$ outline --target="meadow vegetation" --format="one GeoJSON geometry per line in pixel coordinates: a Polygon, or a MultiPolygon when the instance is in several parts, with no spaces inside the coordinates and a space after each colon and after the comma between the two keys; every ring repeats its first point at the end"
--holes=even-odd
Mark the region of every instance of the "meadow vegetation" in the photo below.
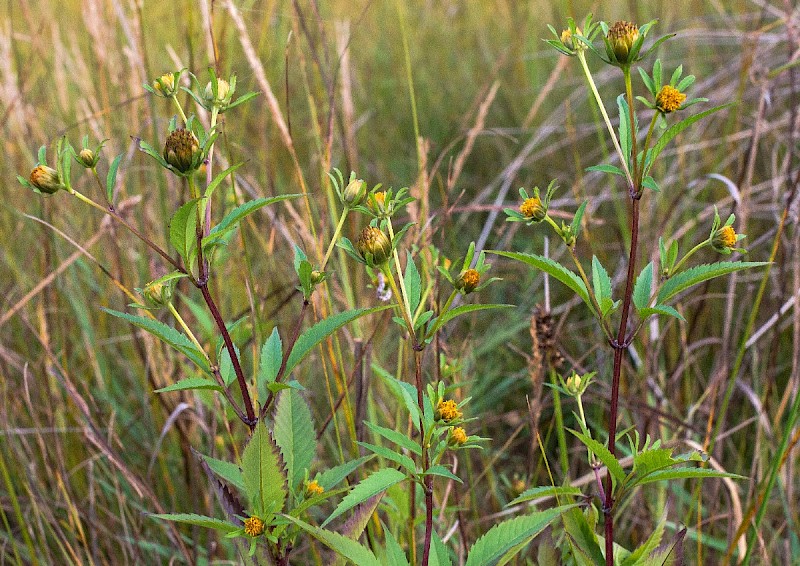
{"type": "Polygon", "coordinates": [[[3,114],[0,315],[0,562],[12,564],[334,564],[605,564],[612,549],[617,564],[800,564],[798,479],[800,420],[800,255],[798,251],[799,14],[791,2],[617,2],[326,0],[126,2],[21,0],[0,6],[0,108],[3,114]],[[585,25],[590,11],[597,22],[636,21],[651,55],[637,64],[650,76],[663,75],[654,88],[615,51],[610,65],[601,61],[605,28],[585,25]],[[575,23],[593,39],[601,54],[587,52],[575,23]],[[640,136],[628,136],[635,103],[640,136]]]}

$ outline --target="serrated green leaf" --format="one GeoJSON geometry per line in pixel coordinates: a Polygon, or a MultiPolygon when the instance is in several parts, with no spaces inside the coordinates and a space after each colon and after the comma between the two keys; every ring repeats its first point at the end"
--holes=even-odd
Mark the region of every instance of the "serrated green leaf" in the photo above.
{"type": "Polygon", "coordinates": [[[578,295],[587,305],[591,304],[589,299],[588,292],[582,280],[574,273],[553,260],[539,255],[492,250],[487,252],[517,260],[532,266],[547,273],[564,284],[578,295]]]}
{"type": "Polygon", "coordinates": [[[673,317],[685,322],[684,317],[676,310],[672,307],[665,305],[656,305],[652,307],[639,310],[639,317],[643,320],[652,315],[659,314],[673,317]]]}
{"type": "Polygon", "coordinates": [[[574,556],[578,564],[582,565],[597,566],[605,566],[605,560],[604,555],[593,529],[589,524],[583,512],[578,508],[574,508],[562,514],[562,520],[567,537],[574,556]]]}
{"type": "Polygon", "coordinates": [[[653,147],[650,158],[650,161],[646,169],[645,174],[647,174],[654,163],[657,157],[663,150],[669,142],[677,136],[681,132],[691,125],[707,116],[732,105],[732,103],[721,105],[707,110],[691,116],[673,125],[661,136],[653,147]]]}
{"type": "Polygon", "coordinates": [[[410,566],[405,553],[387,526],[383,524],[383,530],[385,534],[385,561],[384,566],[410,566]]]}
{"type": "Polygon", "coordinates": [[[439,328],[451,320],[461,315],[478,311],[484,310],[515,307],[514,305],[506,304],[466,304],[449,310],[441,315],[436,324],[436,328],[439,328]]]}
{"type": "Polygon", "coordinates": [[[509,507],[521,503],[538,499],[545,497],[556,496],[580,496],[582,493],[579,488],[564,486],[539,486],[526,490],[505,506],[509,507]]]}
{"type": "Polygon", "coordinates": [[[238,465],[234,463],[221,460],[205,455],[200,454],[201,458],[206,462],[211,470],[221,478],[242,491],[245,491],[242,472],[238,465]]]}
{"type": "Polygon", "coordinates": [[[434,528],[432,532],[431,546],[429,560],[429,566],[452,566],[452,562],[450,554],[447,548],[434,528]]]}
{"type": "Polygon", "coordinates": [[[767,262],[720,262],[712,264],[705,264],[693,267],[679,273],[673,276],[664,283],[658,294],[658,304],[665,303],[670,299],[681,292],[693,286],[710,279],[737,271],[752,268],[764,266],[768,264],[767,262]]]}
{"type": "Polygon", "coordinates": [[[118,170],[123,154],[119,154],[110,164],[106,181],[106,196],[109,203],[113,203],[114,190],[116,183],[116,179],[118,170]]]}
{"type": "Polygon", "coordinates": [[[615,486],[619,483],[623,482],[625,478],[625,474],[623,469],[618,460],[613,456],[608,448],[603,444],[585,434],[573,430],[567,429],[589,448],[592,452],[606,467],[611,475],[613,485],[615,486]]]}
{"type": "Polygon", "coordinates": [[[416,467],[414,461],[409,457],[403,454],[397,452],[387,447],[379,446],[364,442],[357,442],[357,444],[376,454],[377,455],[403,467],[411,474],[416,473],[416,467]]]}
{"type": "Polygon", "coordinates": [[[443,477],[455,481],[459,483],[464,483],[459,477],[455,475],[448,469],[442,465],[435,465],[427,469],[422,475],[431,475],[443,477]]]}
{"type": "Polygon", "coordinates": [[[620,94],[617,98],[617,102],[619,114],[619,143],[626,162],[629,162],[631,157],[631,130],[629,108],[624,94],[620,94]]]}
{"type": "Polygon", "coordinates": [[[684,562],[683,557],[683,542],[687,529],[684,527],[674,535],[672,540],[655,549],[645,558],[637,563],[637,566],[683,566],[684,562]]]}
{"type": "Polygon", "coordinates": [[[289,194],[268,198],[264,197],[249,201],[237,207],[231,211],[215,226],[210,230],[209,237],[220,235],[231,230],[246,216],[265,206],[278,202],[295,198],[302,196],[301,194],[289,194]]]}
{"type": "Polygon", "coordinates": [[[309,469],[313,460],[316,449],[316,436],[313,425],[311,413],[305,401],[297,391],[291,389],[281,393],[278,399],[273,430],[275,440],[281,450],[286,467],[287,474],[292,490],[305,478],[305,470],[309,469]]]}
{"type": "Polygon", "coordinates": [[[257,378],[257,383],[259,395],[259,399],[266,399],[267,395],[267,384],[273,383],[277,376],[282,360],[282,342],[276,326],[261,348],[257,378]]]}
{"type": "Polygon", "coordinates": [[[409,303],[409,309],[413,316],[415,314],[421,299],[421,282],[420,275],[414,263],[411,253],[407,250],[407,262],[404,276],[404,280],[409,303]]]}
{"type": "Polygon", "coordinates": [[[470,550],[465,566],[497,566],[512,558],[506,554],[513,548],[519,549],[548,527],[553,520],[572,507],[571,505],[553,508],[527,515],[513,518],[497,524],[477,540],[470,550]]]}
{"type": "MultiPolygon", "coordinates": [[[[229,352],[226,347],[220,354],[219,368],[220,374],[226,386],[230,385],[236,378],[236,376],[232,360],[229,352]]],[[[234,345],[234,351],[238,359],[241,359],[240,353],[238,347],[234,345]]]]}
{"type": "Polygon", "coordinates": [[[419,445],[410,438],[401,432],[374,424],[368,421],[364,421],[364,423],[372,432],[401,447],[407,449],[411,452],[417,455],[421,455],[421,451],[419,445]]]}
{"type": "Polygon", "coordinates": [[[374,472],[354,487],[343,499],[333,512],[322,524],[323,527],[342,514],[360,503],[373,496],[406,479],[406,474],[392,468],[385,468],[374,472]]]}
{"type": "Polygon", "coordinates": [[[581,223],[588,201],[584,200],[578,208],[575,214],[571,223],[571,232],[575,237],[577,239],[580,233],[581,227],[581,223]]]}
{"type": "Polygon", "coordinates": [[[620,566],[641,566],[643,557],[652,553],[661,543],[665,529],[665,521],[663,517],[645,542],[640,545],[620,562],[620,566]]]}
{"type": "MultiPolygon", "coordinates": [[[[592,277],[594,292],[596,298],[598,302],[602,307],[604,300],[611,298],[611,280],[607,272],[596,256],[593,256],[592,261],[592,277]]],[[[603,311],[602,315],[606,315],[603,311]]]]}
{"type": "Polygon", "coordinates": [[[245,492],[255,513],[262,517],[274,513],[280,513],[283,509],[287,495],[285,474],[281,467],[278,450],[264,422],[260,421],[257,425],[249,442],[243,451],[241,463],[245,492]]]}
{"type": "Polygon", "coordinates": [[[636,279],[633,292],[633,301],[636,309],[640,311],[648,306],[652,289],[653,267],[653,263],[651,260],[642,270],[636,279]]]}
{"type": "Polygon", "coordinates": [[[218,385],[215,381],[199,377],[193,378],[185,378],[171,385],[155,390],[155,393],[162,393],[187,390],[208,390],[223,391],[222,387],[218,385]]]}
{"type": "Polygon", "coordinates": [[[293,523],[330,548],[353,563],[362,566],[382,566],[370,549],[363,546],[359,543],[338,533],[310,525],[297,518],[287,515],[283,515],[286,519],[293,523]]]}
{"type": "Polygon", "coordinates": [[[668,480],[681,479],[727,478],[738,479],[746,479],[744,476],[702,468],[679,467],[678,468],[656,471],[642,478],[636,478],[626,487],[629,488],[655,482],[668,480]]]}
{"type": "Polygon", "coordinates": [[[363,316],[385,310],[395,305],[384,305],[378,307],[352,310],[338,313],[320,321],[306,331],[299,337],[290,354],[286,366],[285,375],[289,375],[299,362],[309,354],[313,348],[334,332],[346,324],[363,316]]]}
{"type": "Polygon", "coordinates": [[[366,462],[374,457],[372,455],[368,455],[344,463],[327,470],[319,475],[317,479],[320,486],[329,491],[338,484],[346,477],[366,462]]]}
{"type": "Polygon", "coordinates": [[[187,267],[191,265],[192,254],[193,250],[196,250],[197,236],[196,230],[197,226],[197,199],[192,199],[181,206],[172,217],[169,224],[169,232],[170,242],[184,260],[187,267]]]}
{"type": "Polygon", "coordinates": [[[226,532],[232,532],[238,530],[238,526],[232,524],[222,520],[197,514],[187,513],[178,513],[174,514],[150,514],[149,516],[153,518],[169,521],[200,526],[205,528],[209,528],[226,532]]]}
{"type": "Polygon", "coordinates": [[[591,171],[607,173],[615,175],[624,177],[625,175],[624,171],[620,168],[609,164],[600,164],[602,165],[591,166],[586,168],[586,171],[591,171]]]}
{"type": "Polygon", "coordinates": [[[106,308],[102,308],[103,311],[113,316],[123,319],[152,334],[178,351],[187,357],[205,372],[209,372],[209,365],[204,353],[199,350],[185,335],[161,322],[153,319],[125,313],[106,308]]]}
{"type": "Polygon", "coordinates": [[[243,165],[243,163],[238,163],[218,173],[212,181],[204,191],[204,198],[208,200],[224,179],[243,165]]]}

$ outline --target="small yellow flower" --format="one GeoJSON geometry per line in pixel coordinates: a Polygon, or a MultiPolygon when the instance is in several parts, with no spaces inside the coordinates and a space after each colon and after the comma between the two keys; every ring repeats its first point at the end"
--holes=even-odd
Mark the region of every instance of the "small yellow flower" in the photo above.
{"type": "Polygon", "coordinates": [[[734,249],[738,239],[737,234],[732,226],[726,225],[716,231],[712,239],[712,247],[717,251],[724,253],[728,253],[734,249]]]}
{"type": "Polygon", "coordinates": [[[682,93],[677,89],[669,85],[665,85],[660,90],[656,98],[656,105],[659,110],[664,113],[670,113],[680,109],[681,104],[687,99],[686,94],[682,93]]]}
{"type": "MultiPolygon", "coordinates": [[[[561,34],[560,39],[563,45],[567,48],[571,50],[585,49],[585,46],[582,46],[582,44],[578,43],[573,40],[573,35],[570,29],[564,29],[561,34]]],[[[580,35],[582,33],[580,28],[576,28],[576,33],[580,35]]]]}
{"type": "Polygon", "coordinates": [[[464,428],[460,427],[453,427],[450,432],[450,436],[449,440],[451,445],[462,445],[466,443],[468,438],[464,428]]]}
{"type": "Polygon", "coordinates": [[[474,269],[468,269],[461,273],[455,284],[456,289],[463,292],[464,294],[468,294],[476,289],[480,281],[480,273],[474,269]]]}
{"type": "Polygon", "coordinates": [[[263,520],[255,516],[251,516],[244,520],[244,530],[247,535],[253,537],[259,536],[264,533],[265,529],[265,524],[263,520]]]}
{"type": "Polygon", "coordinates": [[[630,51],[639,36],[638,26],[633,23],[625,21],[618,21],[609,29],[607,37],[612,48],[616,58],[619,63],[628,63],[630,51]]]}
{"type": "Polygon", "coordinates": [[[311,480],[313,481],[307,483],[306,488],[306,494],[311,497],[315,496],[320,495],[324,492],[324,488],[315,480],[311,480]]]}
{"type": "Polygon", "coordinates": [[[525,200],[520,207],[520,211],[522,215],[537,222],[543,221],[547,214],[547,211],[539,197],[533,197],[525,200]]]}
{"type": "Polygon", "coordinates": [[[386,194],[383,190],[375,193],[371,196],[374,198],[370,201],[370,207],[377,215],[385,211],[385,206],[386,194]]]}
{"type": "Polygon", "coordinates": [[[365,182],[360,179],[355,179],[349,183],[342,193],[342,201],[349,207],[354,207],[359,205],[365,196],[367,187],[365,182]]]}
{"type": "Polygon", "coordinates": [[[435,416],[436,420],[442,420],[449,422],[462,417],[462,413],[459,409],[455,401],[451,400],[442,400],[440,399],[437,405],[435,416]]]}
{"type": "Polygon", "coordinates": [[[153,81],[152,86],[156,91],[166,97],[173,96],[176,92],[176,88],[174,75],[171,73],[166,73],[153,81]]]}

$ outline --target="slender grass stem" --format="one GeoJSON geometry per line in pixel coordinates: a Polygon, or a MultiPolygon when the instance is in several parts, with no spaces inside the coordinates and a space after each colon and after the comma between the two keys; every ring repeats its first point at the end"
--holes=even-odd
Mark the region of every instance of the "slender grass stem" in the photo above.
{"type": "Polygon", "coordinates": [[[336,227],[321,264],[320,265],[320,271],[324,271],[326,265],[334,249],[342,230],[343,226],[349,211],[346,207],[342,212],[336,227]]]}

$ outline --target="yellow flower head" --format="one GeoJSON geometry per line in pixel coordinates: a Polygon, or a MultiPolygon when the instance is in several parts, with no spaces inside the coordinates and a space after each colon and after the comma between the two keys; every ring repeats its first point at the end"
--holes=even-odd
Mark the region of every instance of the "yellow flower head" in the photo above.
{"type": "Polygon", "coordinates": [[[244,522],[244,531],[248,536],[255,537],[259,536],[264,533],[265,529],[265,524],[263,520],[255,516],[252,516],[247,518],[244,522]]]}
{"type": "Polygon", "coordinates": [[[378,227],[368,226],[363,229],[358,238],[356,244],[356,249],[365,261],[370,262],[371,258],[372,265],[379,266],[387,262],[392,251],[391,243],[387,236],[378,227]]]}
{"type": "Polygon", "coordinates": [[[315,480],[311,480],[313,481],[307,483],[306,487],[306,491],[307,495],[312,497],[315,496],[320,495],[324,492],[324,488],[315,480]]]}
{"type": "Polygon", "coordinates": [[[40,165],[32,170],[29,179],[30,185],[32,185],[42,193],[47,194],[54,194],[65,187],[57,171],[45,165],[40,165]]]}
{"type": "Polygon", "coordinates": [[[717,251],[723,253],[727,253],[734,250],[738,238],[737,234],[732,226],[726,225],[716,231],[712,239],[712,247],[717,251]]]}
{"type": "Polygon", "coordinates": [[[535,221],[539,222],[543,220],[547,214],[547,212],[540,198],[535,196],[525,200],[520,207],[520,211],[522,215],[535,221]]]}
{"type": "Polygon", "coordinates": [[[450,433],[450,444],[455,445],[462,445],[466,443],[468,438],[465,431],[463,427],[452,427],[450,433]]]}
{"type": "Polygon", "coordinates": [[[665,85],[660,90],[656,98],[656,106],[658,110],[664,113],[670,113],[680,109],[681,104],[687,99],[686,94],[682,93],[677,89],[669,85],[665,85]]]}
{"type": "Polygon", "coordinates": [[[468,294],[476,289],[480,281],[480,273],[475,269],[468,269],[461,273],[455,285],[456,289],[461,290],[464,294],[468,294]]]}
{"type": "Polygon", "coordinates": [[[438,420],[442,420],[449,422],[462,417],[462,413],[459,409],[455,401],[451,400],[442,400],[440,399],[437,405],[435,417],[438,420]]]}

